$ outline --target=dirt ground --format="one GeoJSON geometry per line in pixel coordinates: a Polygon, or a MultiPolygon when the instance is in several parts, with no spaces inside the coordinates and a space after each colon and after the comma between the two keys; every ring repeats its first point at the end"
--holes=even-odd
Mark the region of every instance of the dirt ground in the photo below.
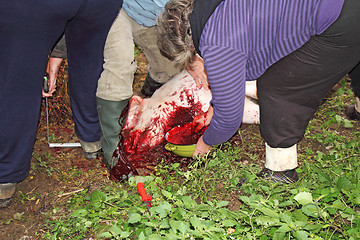
{"type": "MultiPolygon", "coordinates": [[[[86,160],[80,147],[72,148],[50,148],[48,144],[45,105],[45,100],[43,100],[40,118],[29,176],[22,182],[17,185],[17,191],[12,201],[11,206],[5,209],[0,209],[0,239],[9,240],[41,239],[41,235],[46,229],[45,221],[47,216],[52,212],[54,208],[64,205],[72,194],[87,188],[91,191],[98,189],[105,185],[110,185],[115,183],[109,179],[109,174],[106,168],[102,163],[100,158],[93,160],[86,160]]],[[[49,116],[50,123],[49,128],[50,136],[55,137],[57,141],[68,142],[73,142],[77,141],[73,128],[73,122],[70,115],[60,121],[54,117],[54,113],[50,111],[49,116]]],[[[145,78],[147,64],[144,56],[141,53],[137,58],[138,64],[138,68],[134,85],[135,91],[139,90],[145,78]]],[[[260,154],[264,152],[261,142],[255,136],[260,136],[258,126],[245,125],[241,128],[246,130],[248,138],[241,141],[252,141],[260,146],[256,151],[260,154]]],[[[49,99],[49,105],[53,104],[52,110],[57,108],[59,112],[65,111],[64,106],[56,106],[56,99],[49,99]]],[[[238,136],[232,139],[232,144],[236,144],[240,141],[238,136]]],[[[315,152],[317,146],[303,141],[301,144],[311,144],[315,152]]],[[[55,140],[50,137],[50,141],[55,140]]]]}

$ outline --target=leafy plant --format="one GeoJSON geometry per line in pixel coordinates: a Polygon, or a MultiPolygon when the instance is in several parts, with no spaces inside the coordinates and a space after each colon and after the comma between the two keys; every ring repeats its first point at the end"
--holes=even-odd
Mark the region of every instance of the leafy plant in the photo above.
{"type": "Polygon", "coordinates": [[[344,80],[339,88],[319,109],[307,128],[304,138],[299,144],[299,159],[300,165],[297,171],[301,177],[297,183],[286,185],[280,185],[265,181],[256,177],[263,154],[263,142],[259,136],[248,136],[245,129],[240,129],[241,144],[233,146],[227,143],[220,145],[206,157],[194,159],[187,170],[180,169],[178,163],[167,165],[159,165],[154,175],[145,177],[131,177],[127,183],[121,183],[91,192],[84,191],[73,195],[64,209],[55,209],[48,224],[49,229],[42,237],[46,239],[82,239],[91,237],[103,239],[267,239],[346,239],[351,240],[360,239],[360,173],[359,169],[360,133],[352,130],[357,123],[346,120],[338,108],[351,100],[351,92],[345,89],[349,84],[344,80]],[[144,182],[148,193],[153,197],[152,207],[148,210],[138,194],[136,188],[136,182],[144,182]],[[259,139],[259,144],[247,144],[246,139],[251,137],[259,139]],[[242,186],[238,185],[244,177],[248,180],[242,186]],[[312,149],[312,145],[318,146],[316,151],[312,149]]]}

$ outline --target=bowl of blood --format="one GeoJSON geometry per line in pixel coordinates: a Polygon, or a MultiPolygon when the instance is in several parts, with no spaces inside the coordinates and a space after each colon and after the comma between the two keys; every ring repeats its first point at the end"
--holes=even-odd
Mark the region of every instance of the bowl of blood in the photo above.
{"type": "Polygon", "coordinates": [[[190,121],[190,123],[180,126],[180,125],[173,128],[166,133],[165,138],[166,142],[165,149],[174,153],[182,157],[192,157],[194,151],[196,147],[196,144],[198,140],[202,135],[206,128],[200,129],[202,130],[198,132],[194,132],[193,125],[190,121]]]}

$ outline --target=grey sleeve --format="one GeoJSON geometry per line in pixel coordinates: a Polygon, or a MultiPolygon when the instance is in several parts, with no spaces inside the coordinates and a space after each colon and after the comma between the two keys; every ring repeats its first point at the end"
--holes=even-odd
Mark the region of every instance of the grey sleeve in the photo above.
{"type": "Polygon", "coordinates": [[[65,38],[65,35],[62,36],[62,37],[56,45],[50,55],[50,57],[60,58],[65,59],[67,59],[67,50],[65,38]]]}

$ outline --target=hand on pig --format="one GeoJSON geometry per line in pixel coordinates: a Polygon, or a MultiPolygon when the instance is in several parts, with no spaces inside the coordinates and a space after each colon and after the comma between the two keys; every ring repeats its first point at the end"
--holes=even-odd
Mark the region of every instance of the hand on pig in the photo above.
{"type": "Polygon", "coordinates": [[[193,132],[199,132],[205,127],[209,125],[212,117],[213,115],[213,107],[211,106],[210,105],[208,111],[202,114],[196,115],[193,120],[192,124],[193,132]]]}
{"type": "Polygon", "coordinates": [[[194,78],[196,85],[197,89],[198,88],[204,87],[204,89],[209,90],[209,85],[205,68],[204,67],[204,62],[202,58],[198,55],[195,55],[193,59],[192,58],[193,61],[187,69],[188,73],[194,78]]]}

